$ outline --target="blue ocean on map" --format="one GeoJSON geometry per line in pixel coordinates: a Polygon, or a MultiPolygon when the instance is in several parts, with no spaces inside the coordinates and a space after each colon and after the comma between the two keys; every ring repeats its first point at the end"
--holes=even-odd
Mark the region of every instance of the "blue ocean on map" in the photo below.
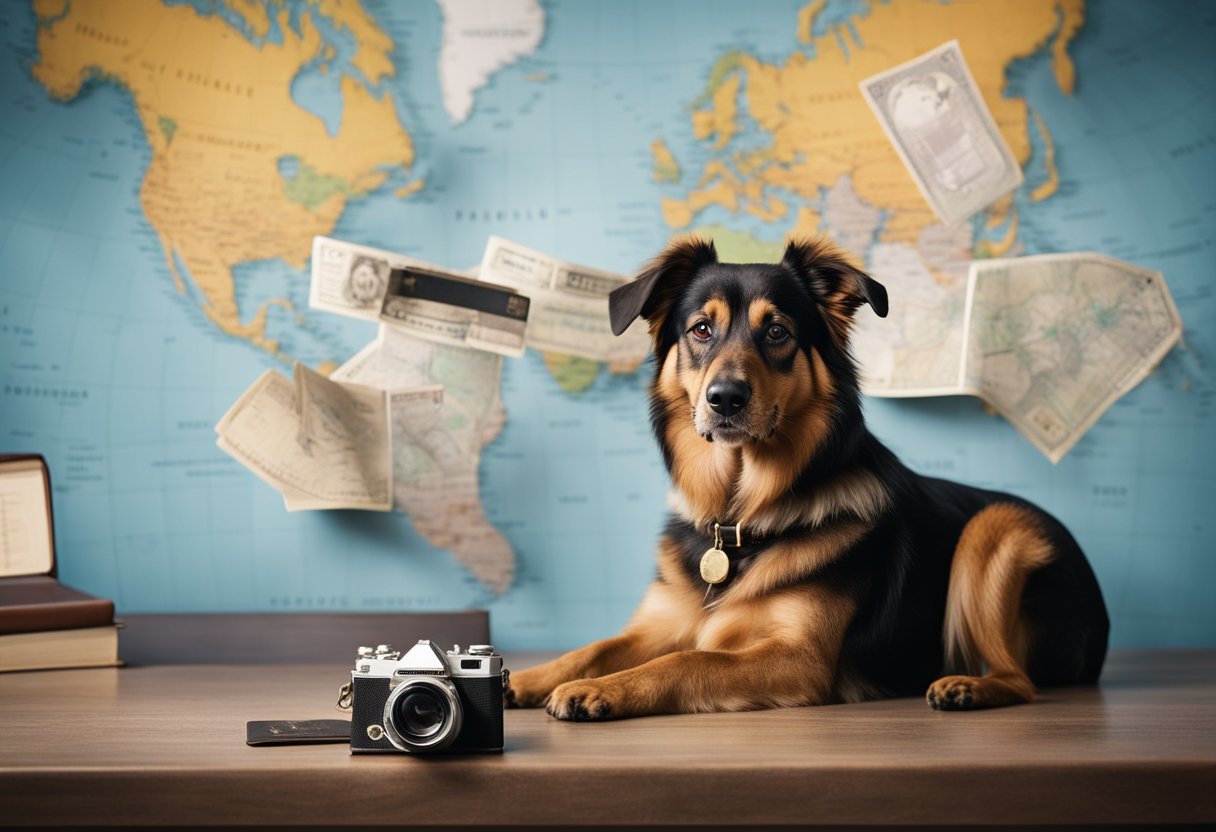
{"type": "MultiPolygon", "coordinates": [[[[538,352],[505,361],[501,388],[507,425],[482,453],[479,490],[489,520],[508,538],[518,561],[514,584],[496,597],[451,555],[418,535],[406,515],[351,511],[286,513],[280,495],[216,447],[215,422],[264,369],[291,370],[285,360],[219,331],[182,264],[180,289],[140,203],[140,186],[153,157],[129,91],[99,78],[68,103],[54,102],[29,70],[37,58],[37,22],[28,4],[7,3],[0,16],[0,451],[46,453],[52,473],[60,578],[115,600],[121,612],[490,609],[495,643],[504,649],[565,648],[610,635],[624,625],[654,573],[654,546],[665,516],[666,475],[647,420],[648,365],[633,373],[602,372],[581,392],[564,391],[538,352]]],[[[1098,251],[1163,273],[1184,321],[1183,339],[1148,379],[1118,401],[1056,466],[975,397],[865,400],[871,429],[917,471],[1022,495],[1048,508],[1073,531],[1094,564],[1112,614],[1114,647],[1216,645],[1216,524],[1211,513],[1216,476],[1211,359],[1216,355],[1216,118],[1211,9],[1182,3],[1134,4],[1090,2],[1084,26],[1070,47],[1078,78],[1075,96],[1061,93],[1045,50],[1009,67],[1005,95],[1023,97],[1050,128],[1061,181],[1057,194],[1039,203],[1018,195],[1023,252],[1098,251]]],[[[632,274],[669,239],[660,200],[675,191],[652,177],[651,141],[662,137],[689,177],[704,167],[709,149],[694,136],[689,112],[720,55],[735,49],[777,62],[801,47],[793,29],[800,4],[544,2],[546,30],[539,49],[491,76],[467,121],[454,126],[445,110],[438,68],[443,20],[437,4],[376,1],[365,5],[396,46],[397,75],[383,82],[416,146],[414,167],[348,204],[329,236],[397,251],[462,270],[476,264],[491,233],[596,268],[632,274]],[[406,200],[393,191],[416,178],[426,185],[406,200]]],[[[267,334],[300,362],[343,362],[376,336],[376,326],[308,309],[308,271],[268,259],[240,264],[235,274],[240,309],[287,297],[295,308],[271,308],[267,334]]],[[[292,86],[293,99],[335,131],[341,123],[340,68],[350,65],[356,43],[341,31],[331,31],[332,67],[305,69],[292,86]]],[[[714,205],[697,216],[697,225],[719,225],[779,245],[786,229],[714,205]]],[[[817,32],[871,13],[869,3],[829,3],[816,21],[817,32]]],[[[210,2],[198,2],[199,14],[225,14],[210,2]]],[[[1026,177],[1042,178],[1040,151],[1026,177]]],[[[288,179],[299,169],[286,159],[279,167],[288,179]]]]}

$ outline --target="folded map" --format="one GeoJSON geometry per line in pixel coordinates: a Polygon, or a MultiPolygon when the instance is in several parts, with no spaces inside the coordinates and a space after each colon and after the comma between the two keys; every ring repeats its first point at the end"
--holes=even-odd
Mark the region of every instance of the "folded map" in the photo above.
{"type": "MultiPolygon", "coordinates": [[[[938,326],[922,308],[918,323],[892,326],[861,317],[854,338],[855,353],[862,358],[862,387],[868,395],[901,397],[969,394],[983,398],[1053,462],[1058,462],[1117,399],[1141,382],[1180,338],[1183,324],[1162,275],[1098,253],[1070,253],[973,261],[963,295],[937,298],[938,326]]],[[[887,283],[893,309],[916,306],[917,292],[906,293],[897,281],[887,283]]]]}

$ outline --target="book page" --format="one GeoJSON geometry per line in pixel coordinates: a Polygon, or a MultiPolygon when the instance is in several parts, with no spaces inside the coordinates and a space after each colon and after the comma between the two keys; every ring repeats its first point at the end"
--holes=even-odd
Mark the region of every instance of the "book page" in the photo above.
{"type": "Polygon", "coordinates": [[[53,564],[51,520],[47,508],[46,481],[42,466],[38,460],[13,460],[0,463],[0,577],[46,574],[51,571],[53,564]]]}

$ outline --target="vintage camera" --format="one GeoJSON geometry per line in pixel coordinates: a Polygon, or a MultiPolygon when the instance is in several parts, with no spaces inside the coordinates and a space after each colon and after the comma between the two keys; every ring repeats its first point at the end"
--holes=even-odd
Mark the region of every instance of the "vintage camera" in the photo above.
{"type": "Polygon", "coordinates": [[[427,754],[443,752],[501,752],[503,748],[503,696],[509,675],[500,656],[491,645],[473,645],[464,653],[458,645],[445,654],[433,641],[423,639],[403,655],[388,645],[359,648],[350,683],[351,732],[350,745],[351,753],[396,752],[427,754]]]}

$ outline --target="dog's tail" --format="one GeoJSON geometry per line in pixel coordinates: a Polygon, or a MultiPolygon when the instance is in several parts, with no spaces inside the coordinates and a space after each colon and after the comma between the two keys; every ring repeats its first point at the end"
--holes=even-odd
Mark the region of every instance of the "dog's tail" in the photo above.
{"type": "Polygon", "coordinates": [[[976,676],[987,672],[1024,674],[1029,639],[1020,610],[1023,590],[1028,576],[1053,558],[1053,547],[1040,529],[1037,517],[1022,506],[1001,503],[988,506],[973,517],[964,529],[954,554],[949,581],[944,629],[945,660],[950,672],[976,676]]]}

